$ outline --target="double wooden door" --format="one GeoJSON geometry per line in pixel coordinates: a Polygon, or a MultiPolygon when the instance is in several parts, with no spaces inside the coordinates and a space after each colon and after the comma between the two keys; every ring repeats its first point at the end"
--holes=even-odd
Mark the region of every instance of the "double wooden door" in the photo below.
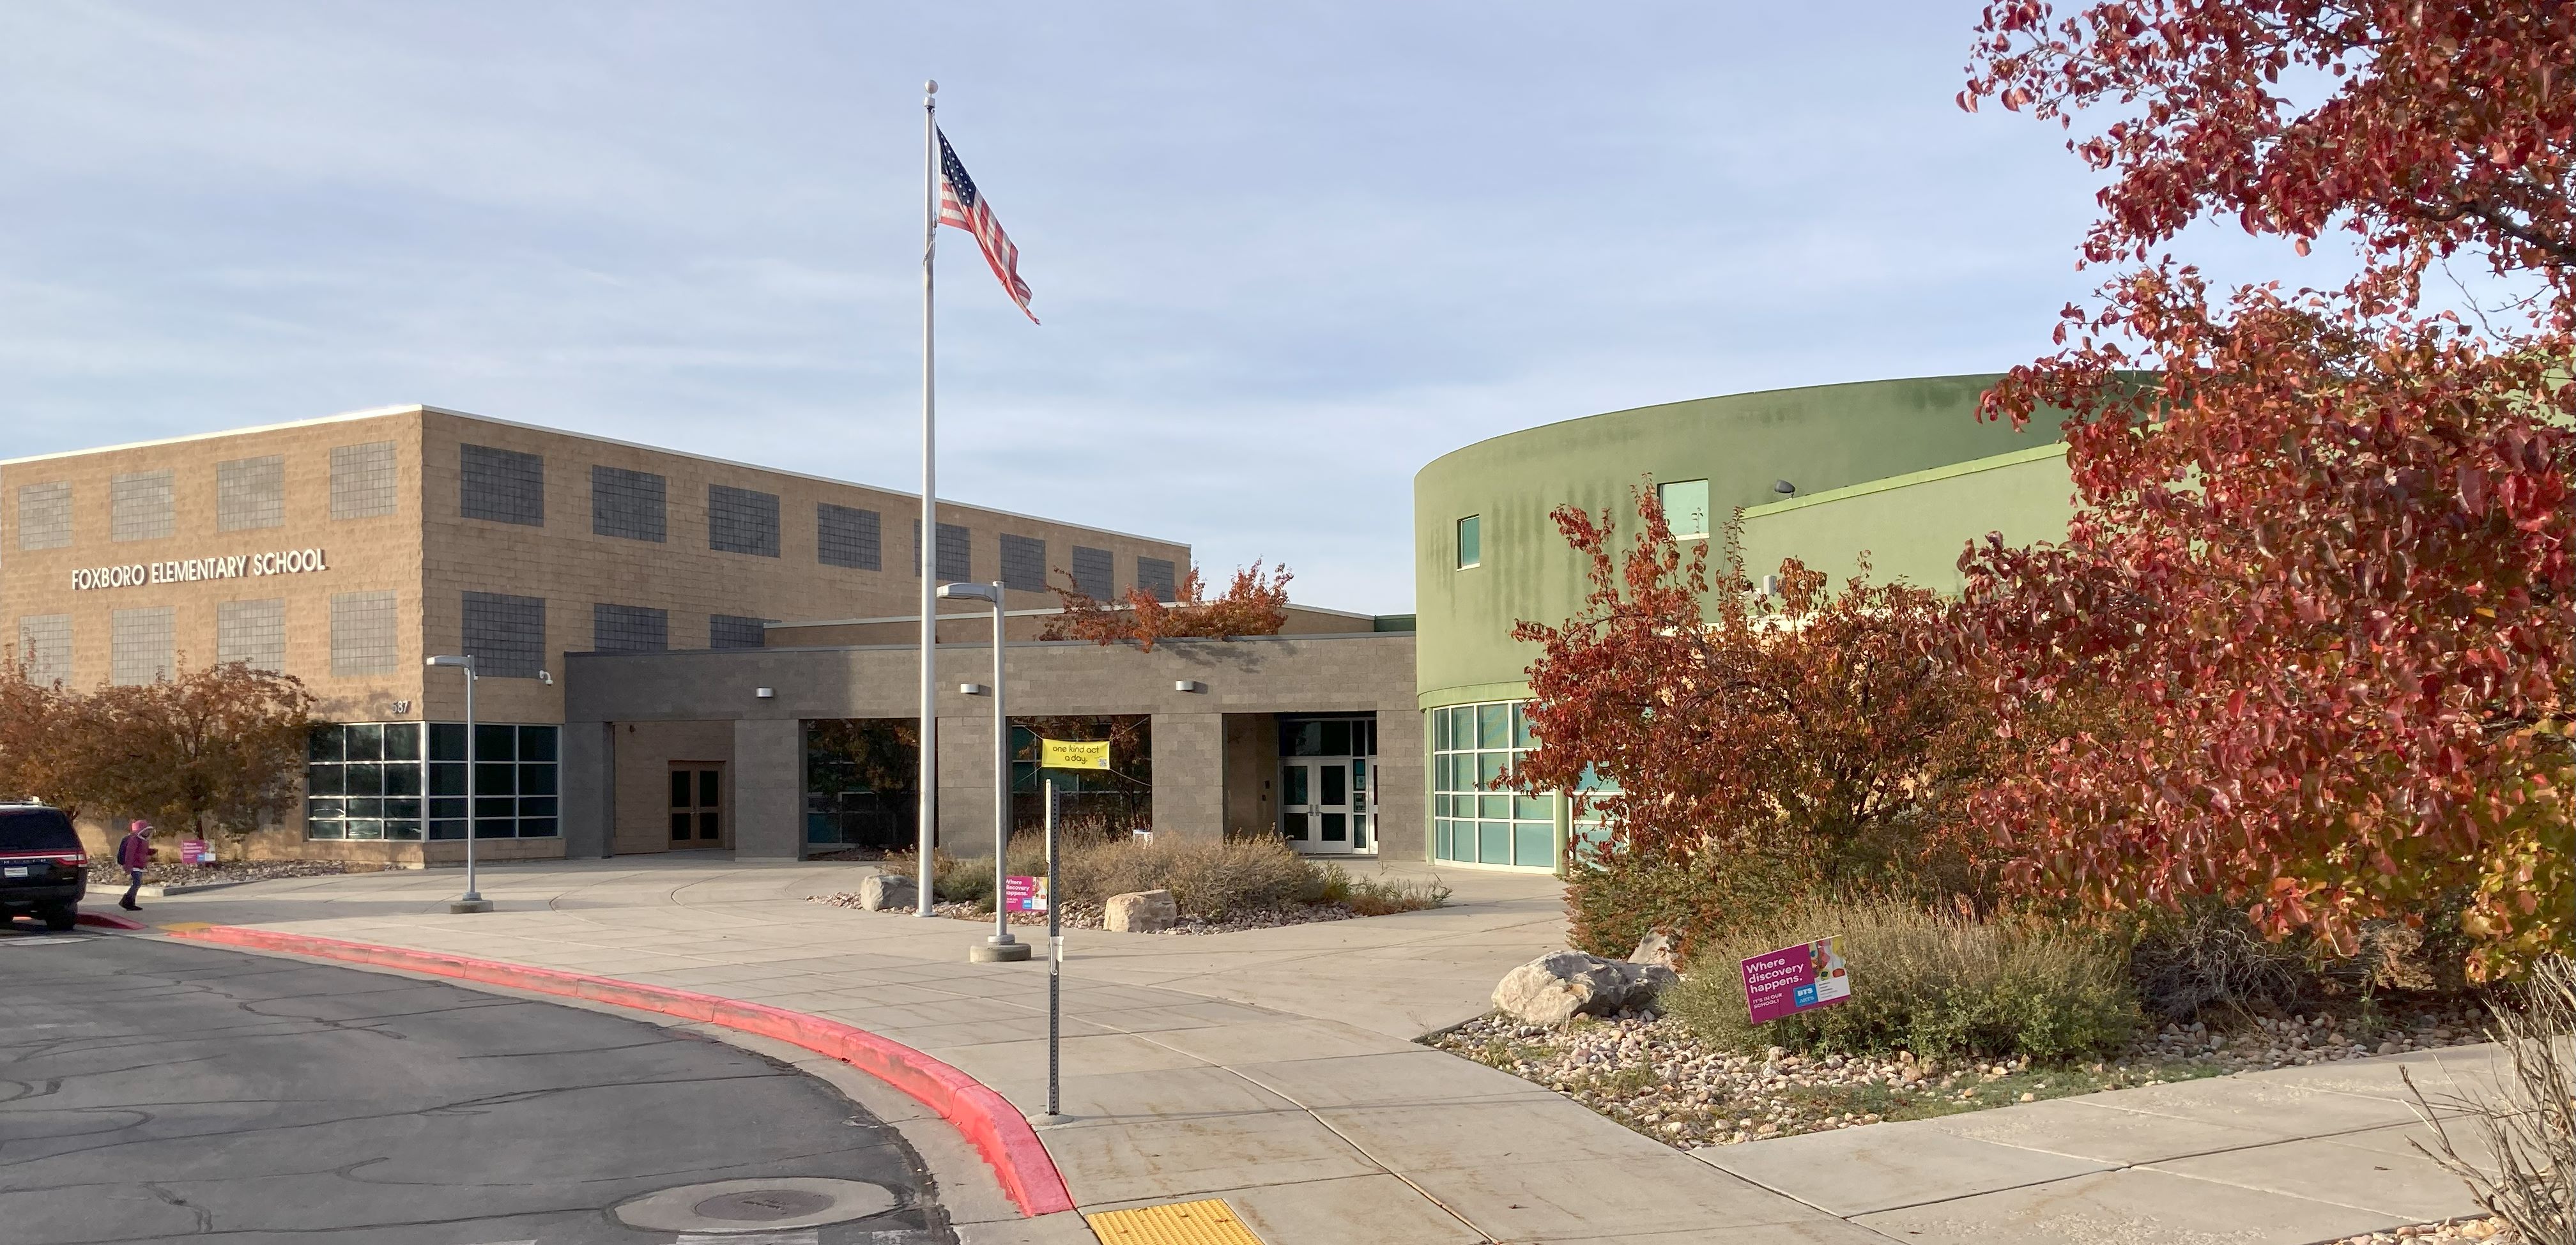
{"type": "Polygon", "coordinates": [[[669,817],[670,845],[673,849],[719,847],[724,842],[724,766],[716,762],[672,762],[669,771],[669,817]]]}

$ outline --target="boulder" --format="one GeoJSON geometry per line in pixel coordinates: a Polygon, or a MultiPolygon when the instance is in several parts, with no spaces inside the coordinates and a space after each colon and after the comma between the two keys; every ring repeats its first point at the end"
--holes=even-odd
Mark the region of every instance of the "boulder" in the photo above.
{"type": "Polygon", "coordinates": [[[1636,946],[1626,958],[1632,964],[1651,965],[1673,970],[1678,969],[1673,941],[1667,934],[1661,931],[1651,931],[1642,937],[1636,946]]]}
{"type": "Polygon", "coordinates": [[[1497,1010],[1529,1024],[1562,1025],[1577,1015],[1604,1016],[1651,1006],[1662,989],[1679,979],[1671,969],[1659,965],[1630,963],[1572,951],[1557,951],[1511,970],[1498,984],[1491,998],[1497,1010]]]}
{"type": "Polygon", "coordinates": [[[1106,930],[1116,932],[1155,933],[1170,930],[1177,923],[1177,903],[1170,890],[1157,890],[1126,893],[1109,897],[1104,905],[1103,924],[1106,930]]]}
{"type": "Polygon", "coordinates": [[[860,908],[869,911],[908,910],[917,907],[918,893],[916,879],[908,875],[877,873],[863,879],[859,890],[860,908]]]}

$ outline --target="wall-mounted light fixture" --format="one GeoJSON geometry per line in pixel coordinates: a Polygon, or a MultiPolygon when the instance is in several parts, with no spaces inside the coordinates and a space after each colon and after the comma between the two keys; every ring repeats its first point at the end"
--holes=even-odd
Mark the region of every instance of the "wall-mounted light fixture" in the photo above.
{"type": "Polygon", "coordinates": [[[1765,574],[1760,581],[1760,594],[1765,597],[1779,596],[1781,585],[1780,576],[1776,574],[1765,574]]]}
{"type": "Polygon", "coordinates": [[[1174,690],[1178,692],[1189,693],[1204,693],[1208,690],[1206,682],[1184,679],[1175,681],[1174,690]]]}
{"type": "Polygon", "coordinates": [[[1794,495],[1797,487],[1791,482],[1785,479],[1779,479],[1774,481],[1773,492],[1785,495],[1794,495]]]}
{"type": "Polygon", "coordinates": [[[963,683],[956,685],[958,694],[968,696],[985,696],[990,694],[990,688],[987,684],[975,683],[963,683]]]}
{"type": "Polygon", "coordinates": [[[767,687],[759,687],[755,689],[755,697],[763,699],[774,698],[775,692],[773,688],[767,687]]]}

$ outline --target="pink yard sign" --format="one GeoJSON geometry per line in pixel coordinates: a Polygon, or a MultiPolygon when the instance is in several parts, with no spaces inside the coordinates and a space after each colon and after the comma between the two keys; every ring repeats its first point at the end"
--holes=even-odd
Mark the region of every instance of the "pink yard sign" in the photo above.
{"type": "Polygon", "coordinates": [[[199,839],[185,839],[179,844],[183,864],[195,865],[207,862],[211,856],[207,842],[199,839]]]}
{"type": "Polygon", "coordinates": [[[1025,876],[1011,876],[1006,879],[1005,912],[1045,912],[1048,908],[1048,897],[1044,879],[1025,876]]]}
{"type": "Polygon", "coordinates": [[[1851,988],[1848,970],[1835,936],[1746,958],[1741,961],[1751,1023],[1760,1024],[1848,999],[1851,988]]]}

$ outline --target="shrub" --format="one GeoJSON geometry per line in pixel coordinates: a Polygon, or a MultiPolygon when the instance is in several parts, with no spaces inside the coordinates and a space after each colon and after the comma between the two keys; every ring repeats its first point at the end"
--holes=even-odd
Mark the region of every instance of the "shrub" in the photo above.
{"type": "Polygon", "coordinates": [[[2123,958],[2109,939],[2036,925],[1936,915],[1897,901],[1805,901],[1770,918],[1704,937],[1682,981],[1665,994],[1669,1012],[1715,1043],[1749,1052],[1775,1045],[1815,1052],[1882,1053],[1903,1049],[1925,1057],[2014,1056],[2052,1061],[2118,1049],[2142,1022],[2123,958]],[[1848,1001],[1757,1027],[1750,1024],[1738,960],[1807,939],[1839,934],[1854,988],[1848,1001]]]}
{"type": "Polygon", "coordinates": [[[1700,852],[1690,856],[1619,846],[1608,851],[1585,853],[1568,869],[1566,895],[1572,947],[1612,958],[1628,954],[1645,934],[1658,930],[1671,932],[1685,955],[1705,936],[1752,921],[1763,921],[1795,903],[1809,880],[1805,871],[1765,853],[1700,852]]]}
{"type": "Polygon", "coordinates": [[[2268,939],[2242,910],[2212,899],[2194,900],[2177,909],[2150,909],[2134,925],[2131,964],[2142,1004],[2156,1018],[2187,1023],[2211,1009],[2258,1013],[2300,1012],[2331,1000],[2369,997],[2381,991],[2456,991],[2464,988],[2470,942],[2456,932],[2466,897],[2456,897],[2426,915],[2421,929],[2394,921],[2364,922],[2353,954],[2337,954],[2305,938],[2268,939]]]}
{"type": "Polygon", "coordinates": [[[2496,1006],[2490,1036],[2505,1050],[2510,1066],[2488,1092],[2434,1100],[2414,1085],[2411,1070],[2400,1070],[2435,1135],[2434,1147],[2415,1146],[2464,1182],[2481,1207],[2506,1221],[2528,1245],[2576,1245],[2576,1050],[2569,1043],[2576,1030],[2576,966],[2561,956],[2536,961],[2521,988],[2518,1003],[2496,1006]]]}
{"type": "MultiPolygon", "coordinates": [[[[1336,864],[1307,859],[1276,839],[1146,841],[1126,839],[1059,841],[1058,889],[1065,902],[1099,904],[1116,894],[1168,888],[1182,914],[1217,920],[1240,912],[1325,902],[1345,903],[1366,916],[1440,905],[1449,892],[1436,882],[1351,878],[1336,864]]],[[[934,856],[934,889],[938,899],[974,902],[990,908],[995,868],[991,857],[954,858],[934,856]]],[[[1043,838],[1023,835],[1010,841],[1010,863],[1013,874],[1043,876],[1046,870],[1043,838]]],[[[889,868],[909,867],[890,858],[889,868]]]]}

